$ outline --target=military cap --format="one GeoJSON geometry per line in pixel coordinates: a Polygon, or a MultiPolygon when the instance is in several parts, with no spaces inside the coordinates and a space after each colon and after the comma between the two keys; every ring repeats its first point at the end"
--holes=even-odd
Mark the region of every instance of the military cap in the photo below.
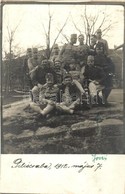
{"type": "Polygon", "coordinates": [[[69,73],[65,73],[64,78],[64,79],[67,78],[71,78],[72,80],[72,75],[69,73]]]}
{"type": "Polygon", "coordinates": [[[96,33],[102,33],[101,29],[97,29],[96,33]]]}
{"type": "Polygon", "coordinates": [[[88,59],[91,60],[89,59],[94,60],[94,56],[92,55],[88,55],[87,59],[88,61],[88,59]]]}
{"type": "Polygon", "coordinates": [[[32,51],[33,53],[37,53],[38,51],[38,49],[37,48],[33,48],[32,51]]]}
{"type": "Polygon", "coordinates": [[[31,48],[27,48],[27,52],[32,52],[32,49],[31,48]]]}
{"type": "Polygon", "coordinates": [[[58,44],[54,44],[53,47],[53,49],[58,48],[58,44]]]}
{"type": "Polygon", "coordinates": [[[80,37],[84,38],[84,36],[85,35],[81,34],[77,37],[79,38],[80,37]]]}
{"type": "Polygon", "coordinates": [[[77,38],[77,34],[71,34],[71,38],[77,38]]]}
{"type": "Polygon", "coordinates": [[[60,64],[61,62],[61,60],[57,58],[55,59],[55,63],[59,62],[60,64]]]}
{"type": "Polygon", "coordinates": [[[47,79],[45,80],[52,81],[53,81],[53,74],[51,73],[47,73],[45,77],[47,79]]]}
{"type": "Polygon", "coordinates": [[[95,34],[91,34],[91,38],[97,38],[97,36],[95,34]]]}
{"type": "Polygon", "coordinates": [[[48,60],[47,59],[43,59],[45,60],[42,60],[42,64],[48,64],[48,60]]]}

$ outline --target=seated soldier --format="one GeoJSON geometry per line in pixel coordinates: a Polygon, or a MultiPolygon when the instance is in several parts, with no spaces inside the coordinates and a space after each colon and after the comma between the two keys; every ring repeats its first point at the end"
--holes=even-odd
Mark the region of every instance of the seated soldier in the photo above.
{"type": "Polygon", "coordinates": [[[61,110],[65,112],[67,112],[71,114],[73,114],[75,107],[80,104],[81,100],[81,96],[84,92],[83,88],[77,87],[76,81],[75,83],[72,79],[72,78],[71,74],[67,73],[64,78],[63,84],[61,86],[60,84],[60,89],[61,101],[63,101],[58,104],[57,105],[57,109],[61,110]]]}
{"type": "Polygon", "coordinates": [[[41,65],[37,66],[37,67],[34,72],[34,76],[32,77],[34,85],[40,84],[44,85],[42,84],[45,84],[46,80],[45,77],[47,73],[52,73],[54,77],[54,83],[56,83],[56,74],[54,70],[51,66],[51,65],[50,61],[49,61],[45,59],[45,61],[44,59],[41,63],[41,65]]]}
{"type": "MultiPolygon", "coordinates": [[[[88,85],[90,93],[90,98],[91,96],[92,103],[98,103],[98,95],[102,101],[103,100],[104,100],[102,91],[105,87],[105,81],[106,77],[105,73],[102,68],[99,67],[94,64],[94,56],[89,55],[87,59],[87,65],[85,66],[84,79],[87,79],[88,81],[88,85]]],[[[105,101],[101,102],[104,103],[104,102],[105,101]]]]}
{"type": "Polygon", "coordinates": [[[38,96],[33,95],[35,96],[34,100],[35,101],[30,103],[30,106],[34,111],[39,113],[44,116],[50,113],[56,106],[56,102],[58,102],[59,89],[57,85],[54,85],[54,78],[52,74],[51,73],[47,73],[45,77],[46,81],[46,83],[40,87],[35,87],[33,93],[34,95],[35,90],[37,91],[38,95],[38,96]]]}
{"type": "Polygon", "coordinates": [[[105,90],[104,88],[105,96],[106,101],[112,89],[113,85],[112,79],[113,75],[115,72],[115,66],[111,59],[104,54],[104,44],[100,42],[96,45],[95,52],[96,50],[95,60],[95,64],[103,69],[106,75],[105,90]]]}
{"type": "Polygon", "coordinates": [[[63,68],[62,67],[61,61],[59,59],[55,59],[54,66],[54,70],[56,74],[56,80],[57,82],[55,83],[60,84],[63,82],[63,78],[65,75],[67,73],[65,69],[63,68]]]}
{"type": "Polygon", "coordinates": [[[72,60],[69,66],[69,72],[71,75],[73,80],[76,80],[81,83],[83,79],[83,76],[78,66],[76,65],[75,60],[72,60]]]}

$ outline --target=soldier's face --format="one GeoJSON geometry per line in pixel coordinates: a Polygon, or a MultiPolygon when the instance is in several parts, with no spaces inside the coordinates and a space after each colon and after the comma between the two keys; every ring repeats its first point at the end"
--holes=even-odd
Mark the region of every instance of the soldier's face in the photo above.
{"type": "Polygon", "coordinates": [[[97,38],[101,38],[102,33],[100,32],[99,32],[96,34],[97,38]]]}
{"type": "Polygon", "coordinates": [[[27,55],[29,58],[32,57],[32,51],[28,51],[27,54],[27,55]]]}
{"type": "Polygon", "coordinates": [[[54,83],[54,82],[53,78],[49,79],[46,79],[46,82],[49,87],[53,85],[54,83]]]}
{"type": "Polygon", "coordinates": [[[70,70],[74,70],[75,68],[75,64],[73,63],[71,64],[70,65],[70,70]]]}
{"type": "Polygon", "coordinates": [[[48,68],[49,66],[48,62],[47,61],[43,61],[42,64],[43,69],[44,68],[48,68]]]}
{"type": "Polygon", "coordinates": [[[83,43],[84,41],[84,37],[82,36],[81,35],[78,39],[80,43],[83,43]]]}
{"type": "Polygon", "coordinates": [[[55,64],[55,68],[60,69],[61,64],[59,63],[61,62],[56,62],[55,64]]]}
{"type": "Polygon", "coordinates": [[[76,37],[72,37],[71,40],[71,41],[74,45],[77,41],[77,38],[76,37]]]}
{"type": "Polygon", "coordinates": [[[33,53],[33,58],[36,59],[38,58],[38,53],[36,52],[33,53]]]}
{"type": "Polygon", "coordinates": [[[87,60],[87,65],[92,66],[94,65],[94,57],[90,56],[92,57],[88,57],[87,60]]]}
{"type": "Polygon", "coordinates": [[[71,84],[72,80],[72,78],[70,77],[68,77],[64,79],[64,83],[67,85],[71,84]]]}
{"type": "Polygon", "coordinates": [[[103,54],[104,52],[103,47],[99,47],[101,48],[96,48],[96,53],[99,54],[103,54]]]}
{"type": "Polygon", "coordinates": [[[95,45],[96,43],[96,38],[95,37],[91,37],[90,42],[91,45],[95,45]]]}
{"type": "Polygon", "coordinates": [[[58,48],[54,48],[54,53],[57,54],[58,54],[59,50],[58,48]]]}

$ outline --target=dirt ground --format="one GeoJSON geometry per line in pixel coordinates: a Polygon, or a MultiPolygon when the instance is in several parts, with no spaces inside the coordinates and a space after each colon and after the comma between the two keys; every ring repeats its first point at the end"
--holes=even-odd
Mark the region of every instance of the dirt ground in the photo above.
{"type": "Polygon", "coordinates": [[[2,133],[3,131],[2,144],[2,152],[6,154],[71,154],[90,154],[94,153],[103,154],[120,154],[124,153],[124,141],[123,118],[123,91],[120,89],[113,89],[111,94],[109,98],[109,103],[108,107],[102,107],[96,106],[91,109],[88,109],[84,107],[80,110],[78,110],[72,115],[65,114],[61,114],[53,112],[49,118],[41,118],[39,114],[33,112],[28,105],[29,103],[29,98],[24,98],[19,101],[12,103],[4,103],[7,104],[3,106],[2,133]]]}

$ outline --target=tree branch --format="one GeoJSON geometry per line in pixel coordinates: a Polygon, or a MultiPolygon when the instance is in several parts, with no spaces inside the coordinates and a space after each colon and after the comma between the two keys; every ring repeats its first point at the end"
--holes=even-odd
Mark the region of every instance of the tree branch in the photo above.
{"type": "Polygon", "coordinates": [[[53,46],[56,42],[60,34],[66,25],[70,15],[70,12],[68,16],[69,17],[67,17],[65,22],[64,23],[62,27],[59,31],[53,43],[51,50],[50,49],[50,54],[51,54],[53,46]]]}

